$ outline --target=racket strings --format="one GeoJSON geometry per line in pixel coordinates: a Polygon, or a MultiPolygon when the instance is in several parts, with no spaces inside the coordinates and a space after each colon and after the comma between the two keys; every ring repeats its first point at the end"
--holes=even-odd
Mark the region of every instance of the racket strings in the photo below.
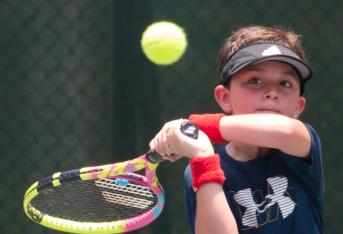
{"type": "Polygon", "coordinates": [[[128,180],[127,185],[115,185],[115,179],[107,179],[107,181],[86,181],[80,180],[64,182],[59,186],[46,188],[38,193],[40,194],[31,201],[31,205],[35,208],[44,213],[54,217],[81,222],[104,222],[128,219],[144,213],[157,205],[158,199],[156,195],[147,187],[136,182],[128,180]],[[133,192],[131,194],[130,189],[124,189],[123,187],[132,188],[133,192]],[[141,195],[139,191],[143,191],[141,195]]]}
{"type": "Polygon", "coordinates": [[[150,206],[153,202],[145,199],[134,198],[130,196],[126,196],[118,194],[105,191],[101,192],[106,200],[106,201],[114,203],[121,204],[125,206],[137,208],[141,209],[145,209],[150,206]]]}
{"type": "Polygon", "coordinates": [[[118,204],[121,204],[125,206],[137,208],[142,209],[146,209],[150,207],[154,202],[154,195],[148,187],[139,184],[129,183],[124,186],[121,184],[116,184],[114,180],[110,179],[101,179],[96,181],[95,182],[96,186],[104,188],[111,190],[112,191],[102,191],[102,195],[103,195],[106,201],[118,204]],[[128,194],[128,195],[121,194],[123,193],[128,194]],[[138,198],[143,197],[145,198],[138,198]]]}
{"type": "Polygon", "coordinates": [[[123,192],[125,192],[136,195],[144,197],[148,197],[150,198],[154,197],[154,196],[150,189],[147,187],[143,185],[131,183],[123,185],[115,183],[115,180],[111,179],[101,179],[95,181],[96,186],[109,189],[112,190],[123,192]]]}

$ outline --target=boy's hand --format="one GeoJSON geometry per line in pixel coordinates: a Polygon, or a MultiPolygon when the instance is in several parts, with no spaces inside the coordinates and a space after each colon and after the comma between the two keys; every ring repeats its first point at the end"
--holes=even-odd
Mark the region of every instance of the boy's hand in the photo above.
{"type": "Polygon", "coordinates": [[[150,150],[158,153],[162,155],[166,160],[175,161],[184,156],[189,158],[196,157],[203,157],[214,154],[213,148],[209,139],[204,132],[200,131],[197,139],[194,139],[185,135],[181,131],[181,124],[188,120],[181,119],[167,122],[157,135],[153,139],[150,143],[150,150]]]}

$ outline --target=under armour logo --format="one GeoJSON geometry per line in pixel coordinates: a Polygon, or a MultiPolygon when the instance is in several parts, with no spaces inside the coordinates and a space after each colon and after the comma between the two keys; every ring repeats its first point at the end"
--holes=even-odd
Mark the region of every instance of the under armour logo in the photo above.
{"type": "Polygon", "coordinates": [[[264,51],[260,54],[264,56],[268,56],[282,54],[278,47],[274,45],[264,50],[264,51]]]}
{"type": "Polygon", "coordinates": [[[288,180],[284,177],[278,176],[276,177],[268,178],[267,181],[271,188],[274,194],[269,194],[266,196],[264,201],[259,204],[255,203],[252,192],[250,188],[241,190],[237,192],[234,196],[235,201],[242,206],[246,208],[246,209],[242,218],[242,224],[246,226],[253,227],[257,227],[258,225],[257,215],[263,213],[270,207],[277,204],[281,212],[282,217],[285,218],[293,212],[295,204],[289,197],[285,196],[286,191],[288,186],[288,180]]]}

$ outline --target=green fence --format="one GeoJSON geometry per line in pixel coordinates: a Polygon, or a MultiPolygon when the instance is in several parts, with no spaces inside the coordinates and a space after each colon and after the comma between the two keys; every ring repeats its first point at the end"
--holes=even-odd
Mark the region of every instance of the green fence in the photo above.
{"type": "MultiPolygon", "coordinates": [[[[146,151],[149,141],[166,120],[183,117],[195,112],[213,112],[219,110],[212,97],[212,89],[219,79],[216,67],[217,51],[229,33],[241,26],[254,24],[279,25],[290,28],[303,35],[305,48],[315,74],[307,89],[307,110],[302,117],[317,129],[322,138],[326,181],[325,233],[337,233],[341,231],[340,218],[343,214],[343,205],[341,201],[343,165],[341,142],[343,138],[342,114],[343,84],[341,64],[343,60],[342,42],[343,2],[339,0],[329,1],[269,1],[253,0],[213,1],[113,0],[94,1],[88,0],[30,0],[26,1],[12,0],[0,0],[0,9],[0,170],[2,175],[0,190],[1,211],[0,216],[0,232],[7,234],[26,233],[30,234],[55,233],[31,222],[24,216],[21,201],[26,188],[33,181],[56,171],[77,168],[83,165],[101,164],[130,158],[146,151]],[[157,20],[171,20],[183,26],[188,34],[189,46],[184,57],[175,65],[160,67],[147,61],[140,49],[140,36],[146,26],[157,20]]],[[[168,163],[161,165],[158,174],[167,192],[167,205],[160,218],[156,222],[136,233],[188,233],[186,214],[183,201],[182,178],[186,161],[182,160],[174,164],[168,163]]]]}

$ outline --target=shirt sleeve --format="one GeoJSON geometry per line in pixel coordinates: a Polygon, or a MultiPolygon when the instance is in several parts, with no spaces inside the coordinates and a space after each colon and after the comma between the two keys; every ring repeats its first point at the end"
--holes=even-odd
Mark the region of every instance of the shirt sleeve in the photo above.
{"type": "Polygon", "coordinates": [[[188,220],[190,228],[191,233],[194,234],[195,232],[195,224],[196,204],[196,195],[192,186],[192,177],[189,164],[185,170],[184,177],[184,182],[185,198],[187,210],[188,220]]]}
{"type": "Polygon", "coordinates": [[[282,158],[293,175],[298,176],[299,180],[303,182],[303,186],[307,188],[318,202],[323,200],[324,192],[325,188],[324,187],[324,178],[322,158],[322,152],[320,139],[318,135],[314,129],[310,125],[306,124],[305,125],[309,132],[311,139],[310,159],[305,159],[289,155],[282,154],[282,158]]]}

